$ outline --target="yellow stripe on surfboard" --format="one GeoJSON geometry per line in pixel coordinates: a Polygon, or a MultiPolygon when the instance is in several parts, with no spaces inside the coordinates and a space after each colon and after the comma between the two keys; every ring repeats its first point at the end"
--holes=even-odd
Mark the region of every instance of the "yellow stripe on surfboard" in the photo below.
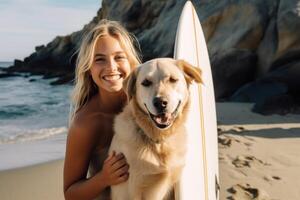
{"type": "MultiPolygon", "coordinates": [[[[204,123],[203,105],[202,94],[202,90],[201,85],[198,85],[199,101],[198,100],[200,111],[201,128],[202,144],[203,161],[204,177],[205,175],[204,179],[205,183],[204,182],[205,188],[205,200],[208,200],[208,182],[207,167],[206,148],[205,130],[204,123]]],[[[199,54],[197,36],[197,34],[195,18],[195,10],[193,7],[192,9],[193,23],[194,35],[195,39],[196,49],[197,66],[200,67],[199,54]]]]}

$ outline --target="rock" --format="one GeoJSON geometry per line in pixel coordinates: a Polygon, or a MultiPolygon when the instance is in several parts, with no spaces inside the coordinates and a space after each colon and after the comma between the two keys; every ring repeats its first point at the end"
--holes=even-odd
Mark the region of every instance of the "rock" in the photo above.
{"type": "Polygon", "coordinates": [[[141,47],[144,61],[157,57],[172,57],[173,53],[174,40],[175,40],[177,24],[180,12],[185,2],[186,1],[176,1],[172,0],[162,1],[147,1],[133,0],[126,3],[120,3],[117,1],[103,1],[103,11],[108,19],[116,20],[125,25],[127,29],[135,34],[139,40],[141,47]]]}
{"type": "Polygon", "coordinates": [[[233,49],[222,52],[219,52],[212,56],[212,66],[219,66],[213,70],[213,74],[215,93],[215,97],[220,100],[222,99],[226,100],[226,98],[232,95],[236,90],[240,88],[240,86],[245,84],[253,80],[256,72],[257,55],[252,51],[246,50],[233,49]]]}
{"type": "Polygon", "coordinates": [[[36,82],[36,79],[29,79],[29,82],[36,82]]]}
{"type": "Polygon", "coordinates": [[[59,78],[57,78],[59,79],[50,83],[52,85],[59,85],[68,83],[72,83],[74,79],[74,74],[69,74],[63,77],[59,78]]]}
{"type": "Polygon", "coordinates": [[[281,83],[269,81],[264,81],[260,80],[260,81],[253,82],[245,85],[238,90],[231,96],[229,100],[235,102],[251,102],[262,103],[268,98],[272,96],[286,94],[288,90],[288,89],[286,85],[281,83]]]}
{"type": "Polygon", "coordinates": [[[46,47],[43,45],[39,45],[41,46],[36,46],[35,49],[36,53],[37,52],[43,49],[44,48],[46,47]]]}
{"type": "Polygon", "coordinates": [[[240,49],[256,50],[259,45],[262,38],[263,38],[265,29],[268,22],[269,17],[271,17],[269,12],[273,9],[275,1],[261,1],[257,0],[251,1],[234,1],[211,1],[199,5],[199,14],[202,21],[204,30],[208,44],[209,52],[212,54],[222,51],[227,51],[233,48],[240,49]]]}
{"type": "Polygon", "coordinates": [[[275,114],[284,115],[291,113],[300,114],[300,112],[299,105],[297,104],[292,96],[284,94],[280,95],[277,95],[271,96],[267,98],[262,102],[256,103],[253,108],[252,111],[265,115],[275,114]]]}
{"type": "Polygon", "coordinates": [[[16,59],[14,61],[14,65],[12,66],[22,68],[23,66],[23,61],[16,59]]]}
{"type": "Polygon", "coordinates": [[[0,78],[5,78],[17,76],[20,76],[20,74],[12,73],[7,72],[9,73],[0,73],[0,78]]]}
{"type": "MultiPolygon", "coordinates": [[[[193,2],[203,27],[211,60],[215,91],[217,101],[231,100],[236,101],[252,101],[258,103],[257,108],[263,108],[258,105],[265,105],[267,101],[277,101],[277,97],[286,95],[292,98],[295,104],[300,103],[300,77],[299,73],[300,57],[300,13],[298,0],[267,0],[263,1],[259,0],[245,1],[247,0],[218,1],[206,0],[202,1],[194,0],[193,2]]],[[[102,0],[102,8],[98,10],[97,15],[81,30],[66,36],[59,36],[46,45],[36,46],[36,51],[22,61],[16,61],[13,67],[9,68],[9,72],[29,72],[33,74],[47,75],[44,77],[61,77],[59,83],[64,83],[73,79],[76,57],[76,51],[79,47],[82,34],[93,27],[103,18],[120,21],[129,31],[135,34],[140,43],[144,61],[157,57],[172,57],[177,24],[185,0],[130,0],[126,1],[108,0],[102,0]]],[[[272,105],[281,105],[276,103],[272,105]]]]}
{"type": "Polygon", "coordinates": [[[283,56],[281,61],[277,61],[274,65],[273,70],[266,74],[262,77],[256,81],[248,84],[242,87],[231,96],[230,101],[247,102],[256,102],[252,110],[258,113],[267,115],[270,114],[278,114],[297,113],[300,107],[300,83],[299,79],[300,75],[300,64],[295,57],[291,56],[283,56]],[[296,60],[296,62],[292,62],[292,60],[296,60]]]}

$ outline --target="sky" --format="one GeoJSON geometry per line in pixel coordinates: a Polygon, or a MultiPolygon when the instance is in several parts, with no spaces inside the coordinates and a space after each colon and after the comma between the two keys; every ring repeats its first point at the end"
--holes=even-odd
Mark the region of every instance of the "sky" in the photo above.
{"type": "Polygon", "coordinates": [[[57,36],[63,36],[82,29],[84,25],[91,21],[96,14],[101,5],[101,0],[0,0],[0,61],[12,61],[15,59],[23,59],[35,51],[35,47],[43,44],[45,45],[53,40],[57,36]]]}

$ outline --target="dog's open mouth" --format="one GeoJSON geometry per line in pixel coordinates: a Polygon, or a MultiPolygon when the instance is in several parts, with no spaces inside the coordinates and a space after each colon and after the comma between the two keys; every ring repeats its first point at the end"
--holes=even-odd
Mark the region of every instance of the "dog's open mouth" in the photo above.
{"type": "Polygon", "coordinates": [[[157,127],[161,129],[165,129],[172,125],[172,124],[177,116],[178,109],[181,103],[181,101],[180,100],[176,108],[172,113],[168,113],[166,112],[160,113],[156,115],[152,114],[147,107],[146,104],[144,104],[150,116],[150,117],[157,127]]]}

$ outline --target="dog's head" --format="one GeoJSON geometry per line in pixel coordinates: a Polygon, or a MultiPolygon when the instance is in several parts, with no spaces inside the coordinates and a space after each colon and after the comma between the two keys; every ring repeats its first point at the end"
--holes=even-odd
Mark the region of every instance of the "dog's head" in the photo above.
{"type": "Polygon", "coordinates": [[[148,114],[155,126],[160,129],[166,129],[170,127],[187,102],[189,97],[189,93],[188,86],[193,80],[201,84],[201,72],[199,68],[194,67],[188,63],[182,60],[176,60],[169,58],[160,58],[158,59],[151,60],[137,67],[124,82],[124,90],[126,91],[129,101],[134,97],[136,100],[138,105],[144,112],[148,114]]]}

